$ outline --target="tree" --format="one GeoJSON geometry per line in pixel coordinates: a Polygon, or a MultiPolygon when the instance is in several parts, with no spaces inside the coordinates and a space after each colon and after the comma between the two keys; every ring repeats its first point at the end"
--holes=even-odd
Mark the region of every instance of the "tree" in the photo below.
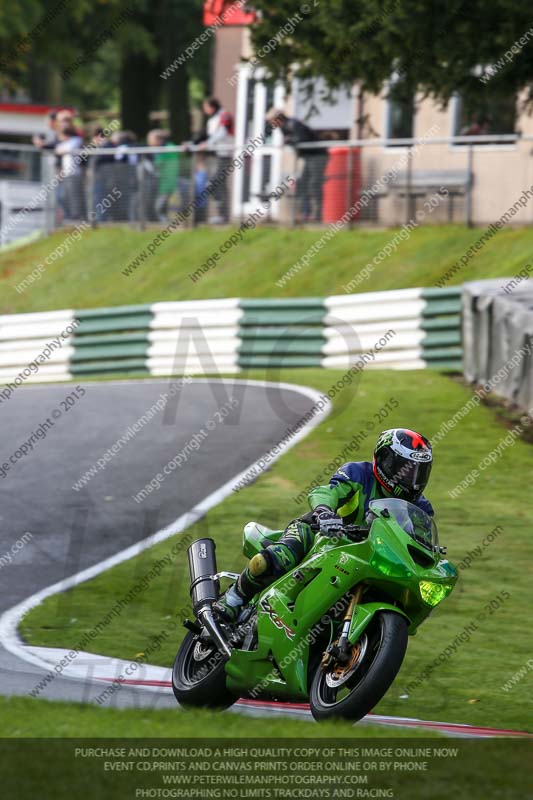
{"type": "Polygon", "coordinates": [[[293,35],[284,36],[279,33],[295,13],[295,4],[290,0],[254,0],[254,5],[261,13],[261,20],[254,26],[252,38],[257,53],[261,48],[270,49],[262,61],[273,74],[286,80],[291,73],[306,77],[324,76],[330,88],[359,81],[366,91],[379,92],[385,82],[395,73],[403,78],[406,86],[445,103],[457,90],[466,95],[481,92],[483,74],[503,93],[512,94],[526,88],[529,102],[533,99],[530,87],[533,77],[533,27],[529,6],[521,0],[434,0],[308,0],[309,13],[300,13],[301,21],[296,21],[293,35]],[[529,30],[532,44],[518,44],[529,30]],[[277,36],[279,45],[267,48],[267,43],[277,36]],[[494,72],[494,66],[503,58],[505,63],[494,72]]]}
{"type": "Polygon", "coordinates": [[[190,134],[189,83],[193,79],[207,85],[209,80],[210,46],[206,44],[196,51],[193,58],[187,59],[165,79],[160,75],[203,31],[202,0],[58,0],[10,0],[9,4],[0,4],[0,88],[9,92],[26,91],[35,102],[71,103],[81,108],[109,109],[115,106],[119,95],[122,125],[143,137],[151,125],[150,110],[168,109],[172,134],[178,142],[190,134]],[[61,80],[61,74],[73,66],[77,68],[61,80]]]}

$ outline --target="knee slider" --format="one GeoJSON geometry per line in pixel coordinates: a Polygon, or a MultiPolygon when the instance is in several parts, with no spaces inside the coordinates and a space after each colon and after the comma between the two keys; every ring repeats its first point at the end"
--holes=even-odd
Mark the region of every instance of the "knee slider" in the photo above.
{"type": "Polygon", "coordinates": [[[268,567],[268,563],[266,559],[263,554],[259,553],[253,556],[249,563],[249,568],[250,572],[253,577],[258,577],[262,575],[267,571],[268,567]]]}

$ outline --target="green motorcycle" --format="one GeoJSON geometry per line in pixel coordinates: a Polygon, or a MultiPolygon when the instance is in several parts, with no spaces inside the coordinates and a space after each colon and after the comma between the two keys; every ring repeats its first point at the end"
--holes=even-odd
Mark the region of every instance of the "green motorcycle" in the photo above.
{"type": "MultiPolygon", "coordinates": [[[[230,625],[218,619],[212,608],[219,595],[221,578],[237,579],[234,573],[217,572],[214,541],[206,538],[195,541],[188,550],[194,620],[184,620],[188,631],[178,651],[173,668],[173,691],[180,705],[226,708],[240,697],[299,702],[309,701],[313,716],[318,720],[339,716],[355,721],[369,713],[390,687],[402,664],[409,638],[439,603],[451,593],[458,577],[455,567],[443,557],[447,549],[439,546],[436,522],[417,506],[396,498],[371,501],[366,526],[319,529],[310,553],[296,568],[279,578],[243,608],[236,622],[230,625]]],[[[251,557],[281,536],[283,531],[270,531],[252,521],[244,529],[244,555],[251,557]]]]}

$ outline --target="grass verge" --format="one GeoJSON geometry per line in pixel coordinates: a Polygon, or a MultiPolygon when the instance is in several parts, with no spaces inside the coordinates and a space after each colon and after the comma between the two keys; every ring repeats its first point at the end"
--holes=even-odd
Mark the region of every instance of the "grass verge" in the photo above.
{"type": "MultiPolygon", "coordinates": [[[[121,273],[151,242],[158,230],[134,231],[124,228],[108,228],[87,232],[65,249],[65,253],[46,264],[47,257],[64,243],[69,232],[61,231],[37,242],[0,255],[0,314],[72,308],[76,309],[173,300],[202,299],[220,297],[248,297],[321,296],[339,293],[379,252],[395,234],[394,230],[356,230],[340,232],[312,257],[308,267],[303,267],[282,287],[276,284],[325,232],[319,229],[292,230],[265,228],[247,232],[240,243],[223,256],[213,269],[194,282],[189,277],[217,250],[230,233],[230,229],[203,228],[178,233],[170,237],[127,278],[121,273]],[[38,265],[44,265],[36,280],[20,293],[15,289],[38,265]]],[[[417,228],[406,241],[401,241],[396,250],[376,266],[371,275],[351,291],[362,292],[434,285],[477,239],[480,232],[457,225],[417,228]]],[[[502,230],[461,270],[450,279],[449,286],[469,280],[514,275],[529,261],[533,244],[533,230],[528,228],[502,230]]]]}
{"type": "MultiPolygon", "coordinates": [[[[251,738],[259,735],[266,738],[299,737],[309,738],[318,736],[333,737],[389,738],[393,735],[408,738],[428,738],[428,732],[386,728],[381,726],[363,725],[356,728],[348,722],[323,723],[317,731],[317,726],[310,722],[283,718],[264,718],[260,720],[230,712],[222,714],[199,709],[193,713],[180,712],[177,706],[175,710],[142,708],[128,709],[104,708],[67,702],[39,701],[37,715],[35,700],[21,697],[0,698],[0,733],[1,737],[32,738],[97,738],[102,737],[133,738],[201,738],[205,736],[231,738],[251,738]]],[[[430,736],[440,737],[438,733],[429,732],[430,736]]]]}

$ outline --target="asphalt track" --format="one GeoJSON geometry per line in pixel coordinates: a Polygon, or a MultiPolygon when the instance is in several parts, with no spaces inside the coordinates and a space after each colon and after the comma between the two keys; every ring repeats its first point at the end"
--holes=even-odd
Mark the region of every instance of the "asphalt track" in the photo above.
{"type": "MultiPolygon", "coordinates": [[[[230,493],[237,479],[311,410],[318,396],[306,388],[238,381],[195,380],[176,391],[177,402],[170,402],[110,458],[79,492],[71,488],[170,387],[169,381],[82,383],[86,393],[67,409],[62,402],[74,389],[73,384],[45,385],[20,388],[0,408],[0,463],[9,465],[0,481],[0,692],[5,695],[29,695],[66,653],[60,649],[26,647],[15,633],[23,609],[95,575],[189,525],[230,493]],[[132,498],[201,430],[208,431],[197,450],[188,450],[186,463],[175,471],[141,505],[132,498]],[[47,418],[54,422],[24,458],[12,457],[47,418]],[[219,413],[233,395],[238,405],[224,421],[219,413]],[[32,537],[19,549],[12,549],[29,532],[32,537]]],[[[94,702],[127,666],[127,662],[81,653],[74,662],[45,686],[38,696],[50,700],[94,702]]],[[[146,665],[99,704],[117,707],[176,708],[167,670],[146,665]]],[[[369,715],[362,723],[422,728],[461,737],[524,736],[531,739],[533,734],[432,721],[369,715]]],[[[308,705],[242,700],[229,711],[256,716],[277,715],[308,720],[311,716],[308,705]]],[[[324,416],[317,413],[312,422],[289,441],[291,446],[324,416]]]]}
{"type": "MultiPolygon", "coordinates": [[[[196,380],[183,385],[162,411],[140,429],[79,492],[71,486],[104,455],[128,428],[134,425],[172,384],[165,380],[149,380],[137,382],[82,383],[86,393],[65,411],[64,398],[75,390],[73,384],[43,385],[18,388],[9,400],[0,403],[0,464],[10,464],[6,476],[0,479],[0,614],[36,593],[140,543],[189,513],[233,477],[255,462],[314,406],[313,396],[298,389],[233,380],[223,381],[196,380]],[[139,504],[132,498],[203,429],[207,433],[195,451],[188,447],[186,463],[166,478],[160,488],[139,504]],[[53,422],[25,457],[17,458],[13,455],[48,418],[53,422]],[[239,404],[222,420],[222,409],[233,395],[239,404]],[[12,547],[29,532],[32,538],[12,555],[12,547]]],[[[0,690],[4,695],[29,693],[44,673],[41,668],[0,647],[0,690]]],[[[58,677],[41,695],[48,699],[89,701],[101,691],[101,685],[58,677]]],[[[157,696],[133,689],[121,692],[118,705],[176,706],[167,691],[157,696]]]]}

